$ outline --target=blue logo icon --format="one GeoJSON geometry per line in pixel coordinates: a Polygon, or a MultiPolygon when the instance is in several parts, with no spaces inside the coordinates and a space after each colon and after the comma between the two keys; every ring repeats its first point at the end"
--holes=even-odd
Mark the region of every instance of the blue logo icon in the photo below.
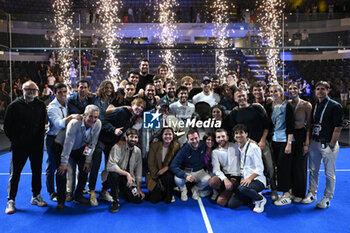
{"type": "Polygon", "coordinates": [[[143,128],[146,129],[160,129],[161,127],[161,113],[157,112],[144,112],[143,115],[143,128]]]}

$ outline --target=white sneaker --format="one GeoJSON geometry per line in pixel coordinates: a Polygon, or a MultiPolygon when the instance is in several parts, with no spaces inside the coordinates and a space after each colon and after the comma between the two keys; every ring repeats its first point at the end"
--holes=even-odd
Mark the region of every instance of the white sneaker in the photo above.
{"type": "Polygon", "coordinates": [[[253,210],[253,212],[258,213],[262,213],[264,211],[264,207],[267,201],[265,197],[262,195],[260,195],[264,198],[263,199],[259,201],[255,201],[255,206],[253,210]]]}
{"type": "Polygon", "coordinates": [[[278,194],[277,190],[271,190],[271,200],[274,201],[278,200],[279,196],[278,198],[278,194]]]}
{"type": "Polygon", "coordinates": [[[293,202],[297,203],[301,203],[303,199],[300,197],[294,197],[293,200],[293,202]]]}
{"type": "Polygon", "coordinates": [[[103,189],[100,193],[99,198],[100,200],[104,200],[109,202],[113,202],[113,198],[108,191],[104,190],[103,189]]]}
{"type": "Polygon", "coordinates": [[[216,200],[218,196],[218,192],[214,190],[212,196],[211,195],[211,200],[215,201],[216,200]]]}
{"type": "Polygon", "coordinates": [[[171,201],[171,203],[175,202],[176,200],[173,194],[171,201]]]}
{"type": "Polygon", "coordinates": [[[195,187],[194,187],[191,189],[192,193],[192,199],[197,200],[198,200],[200,196],[199,193],[198,189],[195,187]]]}
{"type": "Polygon", "coordinates": [[[316,195],[311,192],[308,192],[307,196],[300,202],[304,204],[309,204],[317,201],[317,199],[316,195]]]}
{"type": "Polygon", "coordinates": [[[29,202],[33,205],[36,205],[40,207],[44,207],[48,205],[47,204],[42,198],[40,194],[39,193],[36,197],[32,197],[31,201],[29,202]]]}
{"type": "Polygon", "coordinates": [[[323,197],[323,199],[316,204],[316,207],[323,209],[328,208],[330,205],[330,199],[327,197],[323,197]]]}
{"type": "Polygon", "coordinates": [[[7,214],[13,214],[15,211],[15,201],[13,200],[8,200],[7,205],[5,212],[7,214]]]}
{"type": "Polygon", "coordinates": [[[90,202],[91,206],[98,206],[98,202],[96,198],[96,194],[94,190],[91,190],[90,193],[90,202]]]}
{"type": "Polygon", "coordinates": [[[210,195],[211,191],[208,189],[204,189],[206,190],[202,190],[199,192],[199,196],[203,198],[208,197],[210,195]]]}
{"type": "Polygon", "coordinates": [[[183,201],[187,201],[188,200],[187,191],[187,190],[188,189],[184,188],[179,190],[181,190],[181,200],[183,201]]]}
{"type": "Polygon", "coordinates": [[[274,202],[274,204],[278,206],[282,206],[286,205],[291,204],[292,201],[290,197],[286,197],[285,195],[282,195],[279,199],[274,202]]]}

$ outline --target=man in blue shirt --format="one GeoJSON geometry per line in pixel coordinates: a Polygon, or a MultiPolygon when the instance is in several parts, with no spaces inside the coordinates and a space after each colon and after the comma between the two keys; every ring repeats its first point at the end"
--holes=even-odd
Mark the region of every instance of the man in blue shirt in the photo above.
{"type": "Polygon", "coordinates": [[[186,183],[190,183],[194,184],[192,191],[192,197],[195,201],[199,199],[199,191],[202,190],[209,185],[210,175],[204,171],[204,157],[206,149],[205,142],[200,140],[199,135],[197,130],[190,129],[187,134],[187,142],[177,154],[170,166],[171,170],[175,175],[175,181],[176,185],[180,188],[182,201],[187,201],[187,190],[186,183]]]}

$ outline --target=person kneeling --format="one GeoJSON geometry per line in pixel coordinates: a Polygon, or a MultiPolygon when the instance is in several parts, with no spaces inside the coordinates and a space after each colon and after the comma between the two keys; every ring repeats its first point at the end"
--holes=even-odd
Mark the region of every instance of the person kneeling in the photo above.
{"type": "Polygon", "coordinates": [[[111,189],[111,194],[113,198],[113,202],[110,207],[110,211],[114,213],[119,211],[119,200],[118,191],[120,191],[128,202],[137,203],[137,204],[141,203],[145,196],[141,189],[140,185],[142,181],[142,161],[141,150],[136,146],[135,146],[138,142],[139,138],[137,130],[130,127],[126,132],[126,143],[122,145],[118,144],[114,145],[110,153],[107,168],[108,175],[106,180],[109,182],[111,189]]]}
{"type": "Polygon", "coordinates": [[[266,184],[266,179],[263,174],[264,168],[262,159],[261,150],[256,144],[252,142],[247,138],[248,134],[247,129],[244,125],[238,123],[233,129],[235,139],[239,145],[240,157],[240,162],[241,180],[240,184],[237,189],[237,191],[233,193],[228,203],[228,206],[233,209],[239,207],[237,206],[246,205],[252,202],[256,205],[253,210],[256,213],[261,213],[264,211],[264,207],[266,203],[266,199],[260,192],[265,188],[266,184]]]}

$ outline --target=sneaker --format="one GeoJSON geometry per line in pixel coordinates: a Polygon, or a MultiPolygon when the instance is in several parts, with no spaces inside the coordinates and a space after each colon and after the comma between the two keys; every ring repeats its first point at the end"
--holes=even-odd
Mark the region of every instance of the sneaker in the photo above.
{"type": "Polygon", "coordinates": [[[100,192],[99,199],[102,200],[110,202],[113,202],[113,198],[107,190],[103,190],[100,192]]]}
{"type": "Polygon", "coordinates": [[[274,201],[278,200],[279,199],[277,190],[271,190],[271,200],[274,201]]]}
{"type": "Polygon", "coordinates": [[[13,200],[8,200],[7,205],[5,212],[7,214],[11,214],[15,213],[15,201],[13,200]]]}
{"type": "Polygon", "coordinates": [[[199,192],[199,196],[203,198],[208,197],[210,195],[211,191],[208,189],[204,189],[206,190],[202,190],[199,192]]]}
{"type": "Polygon", "coordinates": [[[90,200],[82,196],[78,196],[80,197],[75,197],[74,202],[79,204],[82,205],[88,205],[90,204],[90,200]]]}
{"type": "Polygon", "coordinates": [[[218,196],[218,192],[216,191],[214,191],[211,197],[211,200],[214,201],[216,200],[218,196]]]}
{"type": "Polygon", "coordinates": [[[308,192],[307,196],[300,202],[304,204],[309,204],[317,201],[317,199],[316,195],[311,192],[308,192]]]}
{"type": "Polygon", "coordinates": [[[47,204],[42,198],[40,194],[39,193],[36,197],[32,197],[31,201],[29,202],[33,205],[36,205],[40,207],[44,207],[48,205],[47,204]]]}
{"type": "Polygon", "coordinates": [[[330,205],[330,199],[327,197],[323,197],[323,199],[316,204],[316,207],[323,209],[328,208],[330,205]]]}
{"type": "Polygon", "coordinates": [[[192,199],[197,200],[198,200],[200,196],[199,197],[199,192],[197,188],[195,187],[194,187],[191,189],[192,193],[192,199]]]}
{"type": "Polygon", "coordinates": [[[119,202],[117,201],[113,201],[113,202],[109,209],[111,211],[109,212],[116,213],[119,211],[119,202]]]}
{"type": "Polygon", "coordinates": [[[262,213],[264,211],[264,207],[267,201],[265,197],[262,195],[260,195],[264,198],[262,200],[256,201],[255,202],[255,206],[253,210],[253,212],[258,213],[262,213]]]}
{"type": "Polygon", "coordinates": [[[63,211],[65,208],[65,204],[63,203],[57,203],[56,210],[61,211],[63,211]]]}
{"type": "Polygon", "coordinates": [[[73,193],[69,192],[66,194],[66,200],[64,201],[69,202],[73,201],[73,193]]]}
{"type": "Polygon", "coordinates": [[[181,190],[181,200],[183,201],[187,201],[188,200],[187,191],[188,190],[185,189],[181,190]]]}
{"type": "Polygon", "coordinates": [[[300,197],[294,197],[293,200],[293,202],[297,203],[301,203],[303,199],[300,197]]]}
{"type": "Polygon", "coordinates": [[[290,197],[286,197],[285,195],[282,195],[279,199],[274,202],[274,204],[278,206],[282,206],[286,205],[291,204],[292,201],[290,197]]]}
{"type": "Polygon", "coordinates": [[[95,191],[91,190],[90,193],[90,202],[91,206],[98,206],[98,202],[96,198],[96,194],[95,191]]]}
{"type": "Polygon", "coordinates": [[[50,199],[55,202],[57,202],[57,194],[58,193],[54,192],[50,194],[50,199]]]}
{"type": "Polygon", "coordinates": [[[171,201],[171,203],[175,202],[176,200],[173,194],[171,201]]]}

